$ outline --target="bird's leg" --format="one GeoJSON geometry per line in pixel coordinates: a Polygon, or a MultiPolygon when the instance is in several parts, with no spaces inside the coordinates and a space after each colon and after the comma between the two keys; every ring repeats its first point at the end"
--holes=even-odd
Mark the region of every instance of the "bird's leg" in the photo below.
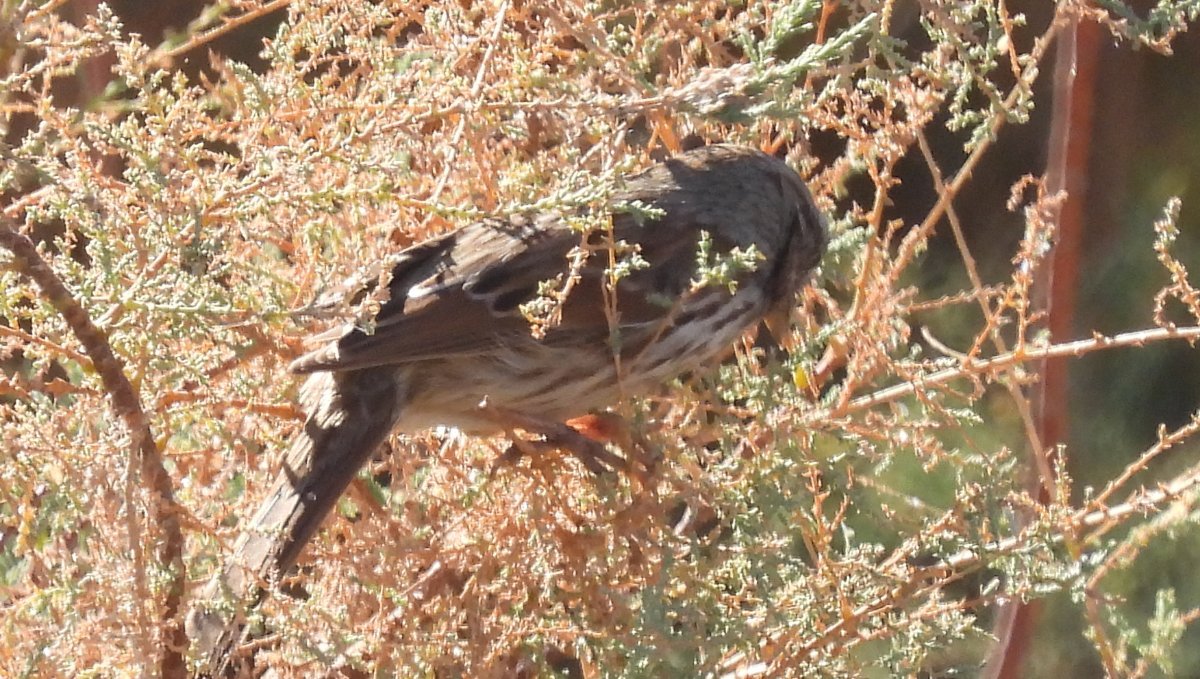
{"type": "Polygon", "coordinates": [[[548,447],[563,449],[574,455],[594,474],[599,475],[609,471],[625,471],[630,467],[624,458],[609,451],[602,442],[590,438],[579,431],[563,423],[545,421],[519,412],[489,404],[486,400],[479,405],[480,412],[489,419],[509,431],[513,444],[502,456],[501,462],[513,460],[523,455],[531,456],[548,447]],[[543,440],[539,442],[522,439],[511,434],[512,428],[543,436],[543,440]]]}

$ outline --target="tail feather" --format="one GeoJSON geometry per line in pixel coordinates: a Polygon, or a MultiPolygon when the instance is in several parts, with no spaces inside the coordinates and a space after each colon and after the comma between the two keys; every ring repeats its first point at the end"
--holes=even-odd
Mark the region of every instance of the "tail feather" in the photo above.
{"type": "Polygon", "coordinates": [[[276,580],[295,564],[300,552],[363,464],[392,430],[404,398],[395,375],[389,370],[380,369],[346,373],[313,373],[302,389],[302,400],[310,417],[287,451],[281,469],[262,505],[238,538],[231,558],[210,582],[188,620],[188,634],[202,666],[198,676],[225,676],[233,669],[230,654],[241,635],[243,612],[257,602],[263,586],[276,580]]]}

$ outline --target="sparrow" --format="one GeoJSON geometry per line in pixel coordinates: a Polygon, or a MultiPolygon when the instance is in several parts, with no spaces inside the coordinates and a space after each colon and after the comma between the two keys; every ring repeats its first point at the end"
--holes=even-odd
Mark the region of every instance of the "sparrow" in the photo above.
{"type": "MultiPolygon", "coordinates": [[[[266,499],[244,528],[226,565],[216,575],[188,621],[189,635],[213,675],[226,673],[240,625],[211,602],[229,598],[247,605],[291,566],[353,477],[392,432],[417,432],[437,426],[455,427],[474,436],[510,431],[514,422],[526,431],[609,407],[716,359],[744,333],[766,319],[788,318],[799,292],[826,250],[827,226],[804,182],[785,162],[749,147],[719,144],[690,150],[627,178],[613,193],[601,228],[579,229],[577,215],[549,213],[483,219],[408,248],[387,259],[383,275],[365,276],[357,295],[376,298],[379,309],[368,324],[350,323],[313,337],[313,348],[290,364],[291,372],[308,376],[299,398],[308,418],[290,445],[266,499]]],[[[602,453],[583,460],[595,472],[619,456],[602,453]]]]}

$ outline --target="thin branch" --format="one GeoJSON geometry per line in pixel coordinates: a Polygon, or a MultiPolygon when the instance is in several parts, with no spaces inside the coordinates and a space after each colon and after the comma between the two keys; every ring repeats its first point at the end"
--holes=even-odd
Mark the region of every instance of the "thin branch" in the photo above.
{"type": "MultiPolygon", "coordinates": [[[[471,101],[477,101],[484,85],[484,78],[500,37],[510,5],[507,0],[501,4],[496,13],[495,22],[492,33],[488,38],[486,47],[478,66],[469,97],[471,101]]],[[[450,175],[454,169],[463,135],[467,124],[468,116],[464,114],[459,116],[458,122],[447,147],[448,154],[443,171],[428,199],[429,202],[436,202],[447,185],[450,175]]]]}
{"type": "Polygon", "coordinates": [[[994,143],[1000,131],[1008,121],[1008,112],[1015,108],[1039,75],[1039,64],[1062,26],[1055,20],[1044,33],[1038,37],[1029,54],[1029,64],[1023,76],[1012,88],[999,110],[994,113],[990,122],[990,134],[977,144],[963,164],[949,181],[922,223],[905,235],[890,268],[890,282],[894,286],[933,228],[942,218],[948,208],[972,176],[975,169],[994,143]]]}
{"type": "MultiPolygon", "coordinates": [[[[977,300],[986,324],[971,352],[977,351],[985,333],[990,339],[998,352],[1005,353],[1010,351],[999,330],[999,311],[993,311],[983,293],[985,288],[974,258],[969,249],[958,215],[951,202],[946,205],[946,215],[969,278],[976,292],[977,300]]],[[[1021,418],[1042,483],[1047,492],[1053,492],[1053,474],[1044,451],[1043,440],[1035,424],[1029,403],[1016,381],[1006,381],[1005,386],[1021,418]]],[[[932,151],[923,132],[917,131],[918,145],[926,162],[939,195],[946,190],[942,174],[933,157],[932,151]]]]}
{"type": "Polygon", "coordinates": [[[1195,343],[1200,337],[1200,326],[1186,326],[1148,329],[1123,333],[1111,336],[1096,335],[1089,339],[1037,347],[1026,346],[1022,348],[984,360],[974,360],[964,361],[961,366],[945,369],[892,386],[853,400],[844,407],[834,410],[822,409],[811,412],[806,419],[818,422],[888,403],[932,387],[975,375],[995,373],[1018,364],[1047,358],[1074,357],[1105,349],[1139,347],[1148,343],[1174,339],[1180,339],[1195,343]]]}
{"type": "MultiPolygon", "coordinates": [[[[858,630],[870,627],[863,623],[870,618],[882,618],[924,593],[940,589],[948,583],[984,566],[989,560],[1029,549],[1028,536],[1022,533],[974,548],[964,549],[928,566],[910,567],[902,549],[898,550],[881,565],[904,568],[897,584],[884,593],[846,613],[841,619],[822,630],[821,634],[807,641],[796,651],[789,650],[790,658],[820,652],[832,644],[857,637],[858,630]]],[[[1165,503],[1173,501],[1200,487],[1200,469],[1191,469],[1157,488],[1141,490],[1123,504],[1097,509],[1081,509],[1060,525],[1057,533],[1050,536],[1052,543],[1059,544],[1065,541],[1075,541],[1084,530],[1109,526],[1115,521],[1160,510],[1165,503]]],[[[769,665],[743,651],[739,651],[730,655],[720,663],[723,679],[771,674],[769,665]]],[[[786,630],[771,633],[761,644],[759,648],[776,648],[790,636],[786,630]]]]}
{"type": "Polygon", "coordinates": [[[231,18],[220,25],[192,37],[181,45],[152,56],[151,60],[156,61],[169,62],[242,26],[290,5],[293,0],[274,0],[262,6],[253,9],[241,15],[231,18]]]}
{"type": "Polygon", "coordinates": [[[1200,414],[1195,414],[1190,422],[1169,433],[1165,432],[1165,427],[1161,427],[1158,434],[1158,441],[1141,455],[1136,461],[1128,465],[1121,475],[1109,481],[1105,488],[1095,499],[1096,504],[1105,504],[1112,495],[1116,491],[1129,481],[1136,474],[1145,469],[1150,461],[1167,450],[1196,434],[1200,429],[1200,414]]]}
{"type": "MultiPolygon", "coordinates": [[[[114,354],[106,333],[92,322],[87,312],[39,253],[33,242],[17,230],[17,225],[6,217],[0,217],[0,245],[12,253],[11,269],[36,283],[49,303],[57,310],[82,345],[111,400],[113,409],[124,424],[131,437],[130,461],[139,467],[142,479],[155,498],[149,505],[150,516],[163,531],[164,537],[159,550],[159,561],[173,573],[163,603],[163,615],[169,639],[160,658],[160,672],[162,677],[182,677],[186,675],[183,654],[188,642],[182,626],[178,620],[186,575],[182,558],[183,540],[178,517],[180,512],[174,496],[172,481],[165,469],[136,390],[125,375],[123,361],[114,354]]],[[[136,526],[137,509],[131,502],[126,509],[131,519],[130,549],[135,563],[134,576],[138,611],[143,614],[143,604],[151,600],[141,548],[142,539],[136,526]]]]}

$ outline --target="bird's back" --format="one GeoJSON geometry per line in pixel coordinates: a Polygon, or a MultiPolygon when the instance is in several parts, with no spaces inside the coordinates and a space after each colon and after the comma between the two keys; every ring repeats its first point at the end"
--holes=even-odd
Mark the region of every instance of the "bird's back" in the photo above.
{"type": "Polygon", "coordinates": [[[687,152],[629,178],[611,201],[612,230],[581,234],[556,215],[479,221],[398,254],[391,273],[390,298],[375,319],[373,332],[351,327],[331,342],[299,359],[292,368],[299,372],[394,369],[408,392],[409,403],[400,425],[409,430],[441,423],[481,431],[477,406],[484,397],[497,406],[557,421],[644,391],[719,354],[781,297],[795,292],[778,282],[788,276],[798,281],[816,262],[824,243],[824,228],[799,177],[784,162],[747,147],[716,145],[687,152]],[[544,283],[568,292],[542,337],[535,337],[526,313],[544,283]],[[800,241],[812,253],[789,264],[788,251],[800,241]],[[733,249],[742,251],[741,268],[733,264],[733,249]],[[714,282],[702,284],[705,265],[714,282]],[[788,268],[804,267],[797,277],[788,268]],[[716,274],[729,269],[728,281],[716,274]],[[701,256],[701,241],[710,251],[701,256]],[[612,266],[624,257],[626,266],[612,266]]]}

